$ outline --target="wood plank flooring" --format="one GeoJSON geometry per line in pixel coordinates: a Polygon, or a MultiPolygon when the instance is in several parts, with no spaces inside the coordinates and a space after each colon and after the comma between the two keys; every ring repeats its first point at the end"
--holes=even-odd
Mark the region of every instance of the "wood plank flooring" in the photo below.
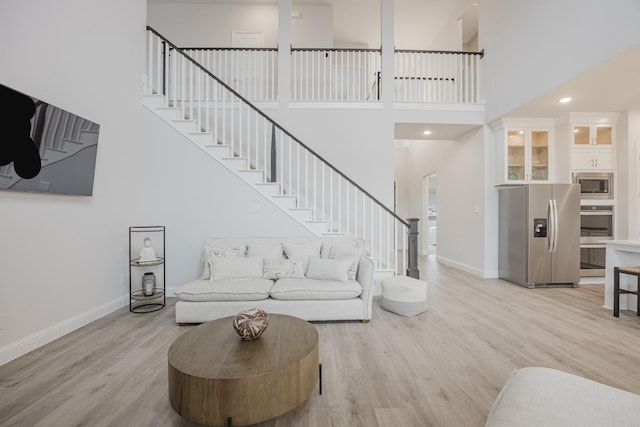
{"type": "MultiPolygon", "coordinates": [[[[513,369],[529,366],[544,366],[557,368],[640,394],[640,318],[625,310],[617,320],[603,307],[603,285],[585,285],[578,288],[527,289],[498,280],[483,280],[433,262],[431,258],[421,258],[421,274],[429,283],[429,311],[414,317],[402,317],[380,309],[378,299],[374,300],[374,319],[368,324],[344,322],[315,324],[320,334],[320,359],[323,365],[323,395],[315,391],[307,401],[295,410],[258,426],[269,427],[483,426],[492,403],[513,369]]],[[[0,367],[0,426],[193,426],[176,414],[169,405],[167,387],[167,350],[172,341],[191,326],[178,327],[174,322],[173,299],[164,310],[151,314],[131,314],[124,308],[20,358],[0,367]]]]}

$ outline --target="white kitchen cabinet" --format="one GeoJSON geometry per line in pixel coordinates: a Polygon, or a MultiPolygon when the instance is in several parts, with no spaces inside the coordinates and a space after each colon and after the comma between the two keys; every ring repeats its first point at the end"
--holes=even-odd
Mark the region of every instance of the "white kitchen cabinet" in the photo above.
{"type": "Polygon", "coordinates": [[[610,170],[614,169],[613,152],[612,148],[588,149],[580,148],[580,149],[572,149],[571,166],[573,170],[610,170]]]}
{"type": "Polygon", "coordinates": [[[605,170],[609,171],[615,169],[614,152],[616,140],[616,127],[617,115],[598,113],[592,114],[582,113],[572,113],[570,117],[572,142],[571,157],[571,166],[572,170],[605,170]]]}
{"type": "Polygon", "coordinates": [[[497,184],[507,184],[537,182],[548,182],[553,180],[553,148],[554,132],[552,124],[545,121],[522,119],[504,119],[493,125],[498,150],[499,168],[497,176],[497,184]]]}

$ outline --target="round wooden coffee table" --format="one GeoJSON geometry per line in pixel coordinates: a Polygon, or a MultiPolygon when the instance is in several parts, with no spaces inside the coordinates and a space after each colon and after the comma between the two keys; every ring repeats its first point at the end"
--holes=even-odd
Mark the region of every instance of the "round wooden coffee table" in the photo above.
{"type": "Polygon", "coordinates": [[[285,315],[269,314],[270,324],[260,338],[254,341],[243,341],[232,328],[232,317],[215,320],[195,327],[177,338],[168,350],[168,368],[169,400],[175,411],[187,420],[209,426],[243,426],[266,421],[289,411],[305,401],[318,383],[319,373],[318,334],[314,326],[304,320],[285,315]]]}

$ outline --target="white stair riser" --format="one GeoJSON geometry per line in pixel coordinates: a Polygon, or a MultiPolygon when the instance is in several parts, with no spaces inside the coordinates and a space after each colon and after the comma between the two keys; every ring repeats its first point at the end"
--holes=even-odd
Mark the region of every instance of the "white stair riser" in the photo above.
{"type": "Polygon", "coordinates": [[[312,211],[309,209],[290,209],[289,211],[290,215],[302,222],[310,221],[314,219],[313,216],[312,211]]]}
{"type": "Polygon", "coordinates": [[[245,158],[221,158],[220,161],[227,167],[237,173],[241,170],[246,169],[247,167],[247,163],[245,158]]]}
{"type": "Polygon", "coordinates": [[[273,200],[280,206],[285,209],[289,209],[297,207],[296,204],[296,198],[291,196],[284,196],[280,197],[274,197],[273,200]]]}
{"type": "Polygon", "coordinates": [[[190,133],[188,136],[191,141],[198,145],[202,147],[213,144],[213,135],[210,133],[194,132],[196,133],[190,133]]]}
{"type": "Polygon", "coordinates": [[[174,128],[178,130],[182,133],[188,136],[191,133],[197,133],[197,125],[195,121],[187,120],[174,120],[170,122],[174,128]]]}
{"type": "Polygon", "coordinates": [[[156,107],[155,110],[156,114],[165,120],[170,122],[171,121],[180,119],[179,110],[178,108],[170,107],[156,107]]]}
{"type": "Polygon", "coordinates": [[[143,97],[143,101],[145,105],[153,109],[157,107],[161,107],[164,106],[165,101],[163,96],[159,95],[144,95],[143,97]]]}
{"type": "MultiPolygon", "coordinates": [[[[257,189],[263,194],[270,197],[274,196],[278,196],[280,191],[280,186],[276,184],[269,184],[259,185],[255,185],[256,190],[257,189]]],[[[276,199],[272,199],[273,201],[278,200],[276,199]]]]}
{"type": "Polygon", "coordinates": [[[242,171],[242,170],[238,172],[239,176],[241,177],[247,182],[253,185],[257,184],[258,183],[264,182],[263,178],[263,174],[264,175],[262,171],[250,171],[252,170],[246,171],[248,170],[242,171]]]}
{"type": "Polygon", "coordinates": [[[316,235],[320,235],[324,234],[327,230],[327,223],[325,222],[307,221],[303,223],[305,224],[305,226],[316,235]]]}
{"type": "Polygon", "coordinates": [[[230,146],[226,145],[206,145],[204,147],[205,151],[216,159],[220,159],[228,157],[231,155],[230,146]]]}

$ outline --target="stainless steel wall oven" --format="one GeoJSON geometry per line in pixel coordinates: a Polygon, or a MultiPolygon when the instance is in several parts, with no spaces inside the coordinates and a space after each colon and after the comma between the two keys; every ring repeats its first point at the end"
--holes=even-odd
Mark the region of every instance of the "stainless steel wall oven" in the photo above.
{"type": "Polygon", "coordinates": [[[581,276],[605,276],[605,259],[606,249],[603,240],[610,240],[614,238],[614,213],[613,206],[609,205],[582,205],[580,217],[581,229],[580,262],[580,272],[581,276]]]}

